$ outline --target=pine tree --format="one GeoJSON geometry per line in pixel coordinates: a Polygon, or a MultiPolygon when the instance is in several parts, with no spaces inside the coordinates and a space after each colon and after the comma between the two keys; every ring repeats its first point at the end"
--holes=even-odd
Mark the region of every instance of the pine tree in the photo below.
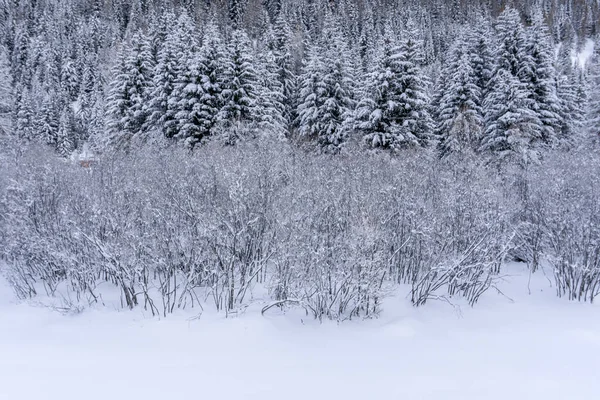
{"type": "Polygon", "coordinates": [[[558,137],[562,123],[560,114],[560,105],[556,90],[556,73],[553,62],[554,52],[549,32],[538,12],[534,17],[532,26],[528,29],[527,48],[528,59],[530,63],[529,69],[521,70],[521,80],[527,84],[533,109],[536,113],[541,123],[541,139],[544,144],[549,145],[555,143],[558,137]]]}
{"type": "Polygon", "coordinates": [[[440,138],[439,148],[442,156],[451,152],[462,151],[468,148],[473,148],[478,144],[483,126],[483,111],[481,105],[481,94],[478,84],[478,77],[473,69],[472,55],[467,40],[469,36],[465,31],[458,39],[451,49],[450,54],[441,73],[446,78],[442,87],[438,89],[442,92],[440,98],[437,133],[440,138]]]}
{"type": "Polygon", "coordinates": [[[481,151],[494,153],[502,159],[512,159],[525,164],[537,159],[534,147],[536,141],[541,135],[539,131],[540,122],[535,112],[531,110],[526,86],[507,69],[499,69],[492,80],[492,89],[484,104],[486,112],[485,117],[486,126],[481,145],[481,151]]]}
{"type": "Polygon", "coordinates": [[[36,130],[40,137],[41,141],[49,145],[56,146],[59,124],[59,120],[60,116],[55,102],[56,94],[54,93],[47,93],[44,98],[36,125],[36,130]]]}
{"type": "Polygon", "coordinates": [[[470,45],[471,61],[471,66],[476,79],[476,84],[481,95],[481,100],[482,104],[489,91],[489,83],[496,68],[496,58],[493,49],[493,41],[492,36],[493,34],[490,23],[486,18],[479,17],[473,29],[467,31],[467,41],[470,45]]]}
{"type": "Polygon", "coordinates": [[[228,0],[229,17],[232,23],[234,29],[238,29],[242,21],[246,6],[246,0],[228,0]]]}
{"type": "Polygon", "coordinates": [[[399,133],[401,146],[419,146],[423,147],[428,146],[432,138],[433,122],[429,110],[429,98],[427,92],[427,82],[420,66],[422,58],[420,51],[422,47],[417,35],[416,29],[409,19],[407,28],[403,33],[400,42],[399,52],[396,61],[400,69],[400,78],[396,84],[398,86],[397,90],[400,95],[398,102],[400,111],[399,116],[399,133]]]}
{"type": "Polygon", "coordinates": [[[357,107],[355,121],[355,127],[364,133],[364,139],[368,146],[388,149],[397,149],[401,147],[403,139],[401,135],[401,128],[403,111],[400,104],[402,93],[401,88],[397,83],[400,79],[400,75],[402,71],[399,61],[401,57],[401,51],[395,40],[391,25],[387,24],[381,40],[377,46],[378,51],[377,60],[367,78],[366,86],[362,98],[357,107]]]}
{"type": "Polygon", "coordinates": [[[147,117],[145,105],[148,100],[149,90],[152,78],[153,67],[149,43],[147,39],[139,34],[136,34],[133,39],[131,45],[121,51],[113,73],[114,78],[111,83],[107,103],[107,111],[109,142],[118,147],[128,149],[131,141],[134,137],[141,138],[143,127],[147,117]]]}
{"type": "Polygon", "coordinates": [[[588,73],[588,106],[586,116],[586,127],[592,140],[600,144],[600,42],[597,41],[592,59],[591,57],[588,73]]]}
{"type": "Polygon", "coordinates": [[[261,131],[264,135],[277,137],[281,139],[287,137],[286,103],[286,98],[284,92],[284,88],[279,79],[279,68],[275,57],[271,51],[264,51],[257,54],[259,78],[259,94],[257,98],[257,107],[258,123],[261,131]]]}
{"type": "Polygon", "coordinates": [[[213,129],[217,121],[217,117],[223,104],[224,67],[226,58],[226,54],[218,28],[212,19],[205,27],[202,45],[199,52],[188,64],[185,70],[177,93],[178,97],[177,102],[179,111],[176,115],[180,128],[177,138],[185,142],[188,147],[192,147],[201,142],[213,134],[213,129]]]}
{"type": "Polygon", "coordinates": [[[294,118],[295,104],[297,88],[297,79],[294,73],[293,60],[291,52],[291,34],[283,13],[279,13],[276,19],[273,32],[274,39],[272,49],[273,57],[277,67],[277,77],[282,87],[284,96],[283,101],[285,108],[284,116],[286,120],[286,124],[291,124],[294,118]]]}
{"type": "Polygon", "coordinates": [[[61,70],[60,82],[62,87],[69,97],[69,100],[74,101],[79,93],[80,89],[79,87],[81,79],[78,69],[76,68],[75,61],[68,57],[63,64],[61,70]]]}
{"type": "Polygon", "coordinates": [[[61,156],[66,158],[72,154],[75,148],[75,144],[73,136],[72,127],[69,110],[65,108],[62,112],[60,118],[57,134],[57,140],[56,147],[57,151],[61,156]]]}
{"type": "Polygon", "coordinates": [[[496,22],[496,31],[498,40],[497,63],[497,68],[505,70],[509,72],[523,83],[527,84],[531,73],[528,69],[532,67],[533,61],[528,53],[526,37],[519,12],[515,9],[511,7],[507,7],[500,15],[496,22]]]}
{"type": "Polygon", "coordinates": [[[15,90],[16,94],[15,119],[14,125],[15,133],[19,138],[31,141],[36,139],[35,130],[35,125],[33,109],[33,104],[30,92],[26,89],[19,85],[15,90]]]}
{"type": "Polygon", "coordinates": [[[573,63],[570,57],[566,60],[558,60],[559,69],[556,79],[556,90],[559,101],[559,112],[561,125],[557,136],[558,142],[564,146],[569,147],[574,146],[581,138],[581,129],[583,125],[585,111],[586,95],[584,74],[573,63]]]}
{"type": "Polygon", "coordinates": [[[11,117],[14,107],[14,99],[12,87],[12,78],[8,58],[8,52],[4,47],[0,45],[0,135],[7,134],[11,131],[11,117]]]}
{"type": "Polygon", "coordinates": [[[351,78],[351,72],[349,60],[349,51],[342,35],[342,31],[339,22],[330,17],[326,23],[327,28],[323,31],[322,48],[324,53],[323,74],[323,95],[321,109],[319,113],[321,121],[322,130],[319,134],[318,142],[322,151],[329,153],[337,153],[341,148],[346,140],[349,131],[354,104],[352,93],[353,84],[351,78]]]}
{"type": "Polygon", "coordinates": [[[525,36],[519,13],[515,9],[507,7],[498,18],[496,28],[498,39],[497,66],[489,86],[492,88],[484,102],[485,124],[485,130],[482,142],[481,150],[496,153],[502,158],[516,158],[525,163],[529,162],[536,157],[535,149],[543,139],[542,124],[534,103],[531,82],[534,65],[533,58],[528,54],[525,36]]]}
{"type": "Polygon", "coordinates": [[[317,141],[323,129],[322,116],[322,109],[325,98],[325,86],[323,77],[324,65],[321,49],[318,45],[312,44],[307,50],[307,54],[300,79],[299,102],[297,112],[298,116],[297,118],[298,132],[301,137],[309,141],[317,141]]]}
{"type": "Polygon", "coordinates": [[[255,121],[257,97],[259,92],[258,87],[258,79],[254,64],[253,53],[251,44],[245,32],[241,30],[235,30],[232,34],[228,47],[225,61],[223,100],[223,107],[218,116],[220,122],[226,126],[235,123],[249,124],[255,121]]]}
{"type": "Polygon", "coordinates": [[[176,94],[176,87],[183,77],[183,71],[188,60],[182,58],[182,46],[184,39],[180,30],[175,29],[167,35],[165,42],[158,52],[156,65],[154,66],[152,82],[150,89],[149,102],[145,104],[145,113],[148,117],[144,129],[146,132],[155,130],[165,137],[171,138],[177,134],[178,130],[176,115],[178,111],[177,102],[175,99],[176,94]]]}

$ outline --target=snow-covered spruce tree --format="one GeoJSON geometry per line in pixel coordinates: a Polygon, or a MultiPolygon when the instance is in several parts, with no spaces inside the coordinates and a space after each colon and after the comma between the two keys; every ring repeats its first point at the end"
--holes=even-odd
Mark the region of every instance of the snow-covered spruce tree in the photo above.
{"type": "Polygon", "coordinates": [[[496,69],[490,83],[490,91],[484,101],[485,129],[480,150],[496,153],[503,159],[514,157],[526,163],[537,157],[535,150],[542,138],[542,124],[535,109],[529,84],[533,62],[531,57],[527,52],[525,36],[518,11],[514,9],[507,7],[498,18],[496,25],[498,40],[497,62],[496,69]]]}
{"type": "Polygon", "coordinates": [[[304,140],[309,141],[317,141],[320,134],[323,130],[322,118],[321,114],[324,101],[325,92],[323,76],[323,72],[324,68],[321,47],[317,44],[310,44],[307,50],[301,75],[299,81],[299,101],[297,111],[297,123],[299,136],[304,140]]]}
{"type": "Polygon", "coordinates": [[[258,126],[262,135],[272,136],[283,139],[287,136],[288,131],[287,129],[288,125],[286,117],[286,98],[284,92],[284,88],[279,79],[279,67],[272,52],[268,50],[258,51],[256,56],[259,81],[259,94],[257,97],[257,118],[258,126]]]}
{"type": "Polygon", "coordinates": [[[102,116],[99,112],[102,108],[104,103],[103,80],[99,68],[98,56],[92,53],[85,57],[79,94],[75,103],[74,111],[74,124],[78,125],[81,132],[81,140],[85,142],[93,135],[99,134],[98,129],[101,125],[102,116]]]}
{"type": "Polygon", "coordinates": [[[527,83],[529,94],[532,104],[532,109],[536,112],[541,124],[541,141],[546,145],[551,145],[555,143],[558,137],[562,123],[560,113],[560,103],[556,91],[556,73],[553,61],[555,51],[548,29],[544,22],[540,11],[535,13],[532,25],[528,28],[526,40],[527,44],[526,51],[530,65],[520,71],[521,80],[527,83]]]}
{"type": "Polygon", "coordinates": [[[528,52],[528,47],[527,39],[520,15],[518,11],[511,7],[507,7],[499,16],[496,21],[497,51],[496,50],[497,68],[503,69],[509,72],[523,83],[527,84],[530,78],[530,69],[533,63],[531,56],[528,52]]]}
{"type": "Polygon", "coordinates": [[[76,61],[67,55],[66,55],[64,60],[62,66],[60,73],[60,81],[62,89],[66,92],[67,96],[70,101],[74,101],[79,93],[80,89],[81,78],[79,68],[78,70],[76,61]]]}
{"type": "Polygon", "coordinates": [[[386,24],[383,36],[377,45],[378,53],[376,57],[376,61],[367,77],[363,95],[357,106],[355,117],[355,128],[362,132],[367,145],[374,148],[392,149],[398,149],[402,143],[402,138],[400,129],[402,112],[400,108],[400,86],[396,84],[400,78],[401,68],[398,62],[400,58],[400,49],[396,42],[391,25],[386,24]]]}
{"type": "Polygon", "coordinates": [[[142,139],[142,129],[147,117],[145,105],[148,101],[149,90],[151,86],[153,66],[149,43],[146,37],[141,34],[136,34],[129,46],[123,48],[119,54],[117,62],[113,70],[113,78],[111,82],[107,102],[107,124],[108,144],[127,150],[133,138],[142,139]]]}
{"type": "Polygon", "coordinates": [[[22,86],[17,86],[15,91],[16,95],[15,113],[14,120],[14,131],[17,137],[30,141],[36,139],[35,121],[34,118],[33,103],[30,91],[22,86]]]}
{"type": "Polygon", "coordinates": [[[8,52],[4,46],[0,45],[0,135],[10,133],[11,129],[11,117],[14,107],[14,99],[12,85],[12,77],[11,75],[8,57],[8,52]]]}
{"type": "Polygon", "coordinates": [[[232,33],[226,52],[224,75],[224,88],[222,92],[223,106],[217,117],[221,128],[222,140],[228,144],[233,144],[242,135],[241,131],[257,120],[256,114],[257,98],[259,91],[259,85],[251,43],[246,33],[242,30],[236,29],[232,33]]]}
{"type": "Polygon", "coordinates": [[[70,113],[69,109],[65,108],[61,113],[59,124],[57,132],[56,145],[56,150],[61,156],[66,158],[70,156],[76,147],[76,144],[73,135],[72,125],[70,113]]]}
{"type": "Polygon", "coordinates": [[[291,52],[291,32],[283,13],[278,13],[273,29],[273,39],[272,50],[274,61],[277,67],[276,73],[283,90],[283,103],[285,106],[285,111],[284,116],[286,120],[286,124],[290,125],[294,118],[296,94],[297,92],[297,78],[294,73],[293,58],[291,52]]]}
{"type": "Polygon", "coordinates": [[[240,28],[246,7],[247,0],[228,0],[228,4],[229,16],[234,29],[240,28]]]}
{"type": "Polygon", "coordinates": [[[490,20],[483,17],[479,17],[476,22],[473,28],[467,30],[468,37],[467,41],[470,47],[471,59],[471,66],[476,79],[476,83],[481,96],[481,105],[490,90],[489,83],[496,68],[496,58],[494,51],[493,31],[490,20]]]}
{"type": "Polygon", "coordinates": [[[427,91],[428,83],[421,67],[422,57],[421,53],[422,45],[413,22],[409,19],[406,26],[401,35],[398,55],[394,57],[399,66],[399,79],[395,84],[399,87],[395,90],[399,93],[398,106],[400,110],[398,122],[399,138],[401,147],[425,147],[430,144],[433,133],[433,122],[429,110],[429,104],[430,100],[427,91]]]}
{"type": "Polygon", "coordinates": [[[469,149],[475,149],[478,145],[483,127],[483,111],[481,105],[481,93],[478,84],[478,77],[472,67],[472,56],[468,41],[469,35],[463,31],[451,48],[441,73],[445,77],[443,87],[437,88],[441,92],[438,112],[436,133],[439,137],[439,148],[441,156],[454,152],[459,152],[469,149]]]}
{"type": "Polygon", "coordinates": [[[557,69],[556,86],[556,90],[559,101],[559,113],[561,120],[561,126],[557,136],[558,143],[567,148],[576,145],[583,138],[582,131],[583,124],[585,117],[585,109],[587,101],[587,96],[585,78],[584,72],[574,65],[570,57],[567,59],[561,59],[557,60],[557,65],[561,67],[557,69]]]}
{"type": "Polygon", "coordinates": [[[538,158],[534,150],[534,144],[541,136],[539,127],[541,123],[536,114],[530,107],[530,102],[526,86],[508,70],[501,68],[495,73],[491,83],[493,88],[485,101],[485,130],[480,147],[481,151],[494,153],[501,159],[511,159],[525,165],[538,158]]]}
{"type": "Polygon", "coordinates": [[[56,103],[56,93],[46,93],[42,102],[41,109],[38,116],[35,129],[40,137],[41,142],[55,147],[57,143],[58,129],[59,127],[60,113],[56,103]]]}
{"type": "Polygon", "coordinates": [[[324,53],[322,75],[322,103],[318,112],[320,120],[321,128],[317,140],[321,151],[328,153],[336,153],[340,150],[347,138],[351,122],[354,102],[352,95],[353,84],[349,59],[349,50],[343,36],[339,22],[330,16],[326,23],[326,28],[323,32],[321,48],[324,53]]]}
{"type": "Polygon", "coordinates": [[[157,61],[153,70],[151,87],[149,91],[149,100],[145,114],[149,116],[144,127],[145,132],[155,131],[164,137],[171,138],[177,135],[180,128],[177,115],[180,110],[178,96],[184,88],[186,69],[192,64],[195,57],[194,51],[196,50],[195,37],[193,33],[193,21],[184,13],[178,19],[175,27],[169,31],[157,54],[157,61]]]}
{"type": "Polygon", "coordinates": [[[188,64],[179,83],[177,94],[178,112],[176,116],[180,128],[177,139],[182,140],[188,147],[192,147],[201,142],[213,134],[213,129],[217,121],[217,117],[223,104],[224,75],[225,63],[227,55],[218,28],[212,19],[206,25],[204,31],[202,45],[199,51],[188,64]]]}
{"type": "Polygon", "coordinates": [[[590,63],[587,76],[588,86],[588,104],[585,121],[586,129],[588,130],[590,138],[597,143],[600,143],[600,41],[597,40],[595,44],[595,50],[593,56],[589,62],[590,63]]]}

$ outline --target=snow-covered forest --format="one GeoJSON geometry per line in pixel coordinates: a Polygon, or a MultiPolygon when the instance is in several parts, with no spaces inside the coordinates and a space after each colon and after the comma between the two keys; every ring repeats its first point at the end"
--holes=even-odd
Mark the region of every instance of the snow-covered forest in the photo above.
{"type": "Polygon", "coordinates": [[[67,308],[102,303],[109,288],[116,289],[123,308],[141,308],[165,316],[183,308],[213,308],[226,314],[237,313],[260,297],[263,312],[297,307],[316,319],[345,320],[379,315],[383,299],[402,286],[413,305],[422,306],[433,300],[462,301],[474,306],[485,292],[497,292],[506,262],[525,262],[533,275],[544,268],[558,297],[590,303],[600,294],[600,3],[596,0],[169,0],[0,0],[0,270],[20,298],[60,295],[67,308]]]}

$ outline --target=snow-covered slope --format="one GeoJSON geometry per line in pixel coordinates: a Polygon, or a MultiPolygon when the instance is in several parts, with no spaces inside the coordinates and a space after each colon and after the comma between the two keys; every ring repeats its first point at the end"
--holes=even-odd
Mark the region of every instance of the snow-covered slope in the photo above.
{"type": "Polygon", "coordinates": [[[265,317],[251,310],[236,318],[228,319],[205,312],[200,319],[192,320],[190,315],[178,315],[162,320],[145,318],[140,312],[117,312],[113,310],[91,310],[75,316],[64,316],[47,309],[13,302],[8,288],[0,283],[0,399],[22,400],[193,399],[411,399],[532,399],[593,399],[600,391],[600,306],[558,300],[548,280],[540,273],[532,278],[529,295],[527,271],[521,266],[512,266],[507,272],[510,276],[501,288],[505,296],[488,293],[476,308],[456,308],[441,302],[433,302],[422,308],[412,308],[403,296],[389,299],[380,318],[376,320],[318,324],[295,312],[284,315],[270,314],[265,317]]]}

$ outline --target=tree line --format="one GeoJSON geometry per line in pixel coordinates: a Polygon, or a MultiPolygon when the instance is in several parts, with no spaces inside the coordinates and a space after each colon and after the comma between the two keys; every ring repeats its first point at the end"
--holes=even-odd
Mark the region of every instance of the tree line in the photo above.
{"type": "Polygon", "coordinates": [[[528,161],[537,159],[549,148],[587,145],[598,136],[600,44],[581,66],[577,56],[597,41],[594,3],[543,1],[519,6],[471,3],[470,11],[458,16],[462,4],[431,2],[310,1],[302,2],[268,1],[188,2],[158,5],[146,0],[127,2],[3,2],[0,9],[7,18],[3,25],[0,64],[3,130],[19,139],[47,143],[65,158],[87,143],[100,152],[115,149],[131,150],[137,143],[164,141],[179,142],[189,149],[213,139],[225,144],[266,135],[308,146],[319,152],[337,153],[353,140],[366,146],[396,152],[409,148],[435,148],[442,157],[451,152],[483,152],[528,161]]]}

